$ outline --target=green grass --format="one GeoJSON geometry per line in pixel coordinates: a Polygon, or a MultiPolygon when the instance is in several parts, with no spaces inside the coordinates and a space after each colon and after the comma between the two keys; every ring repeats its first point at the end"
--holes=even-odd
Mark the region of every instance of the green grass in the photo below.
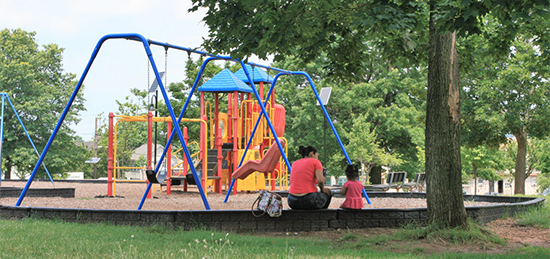
{"type": "Polygon", "coordinates": [[[162,227],[141,227],[117,226],[106,224],[82,224],[31,219],[15,221],[0,220],[0,258],[205,258],[356,258],[360,256],[372,254],[373,256],[399,258],[410,258],[399,255],[394,256],[389,253],[375,253],[371,251],[357,249],[351,250],[336,247],[330,241],[322,240],[291,238],[272,238],[214,232],[205,230],[187,231],[168,230],[162,227]]]}
{"type": "MultiPolygon", "coordinates": [[[[345,234],[339,242],[309,238],[287,237],[262,237],[229,233],[221,233],[204,230],[186,231],[171,230],[160,227],[141,227],[117,226],[106,224],[82,224],[32,219],[14,221],[0,220],[0,258],[263,258],[434,258],[487,258],[482,254],[449,254],[424,256],[422,248],[413,249],[406,253],[400,253],[377,251],[373,248],[379,246],[392,246],[392,241],[419,238],[438,238],[442,237],[459,242],[468,242],[474,239],[483,239],[485,234],[476,228],[470,230],[465,234],[458,230],[442,230],[434,234],[426,229],[417,229],[405,228],[390,236],[380,236],[373,238],[367,238],[349,233],[345,234]]],[[[548,254],[550,250],[527,246],[517,253],[506,255],[491,255],[491,258],[538,258],[542,255],[548,254]]]]}
{"type": "Polygon", "coordinates": [[[516,216],[517,218],[516,222],[521,225],[525,225],[530,226],[541,228],[550,228],[550,197],[546,196],[545,204],[536,208],[531,208],[528,212],[519,214],[516,216]]]}
{"type": "MultiPolygon", "coordinates": [[[[425,227],[419,227],[405,226],[394,234],[369,237],[358,237],[351,234],[345,234],[342,239],[344,243],[344,247],[351,248],[362,248],[367,249],[373,246],[387,246],[392,247],[394,243],[398,245],[392,250],[407,251],[412,255],[424,255],[424,248],[413,246],[409,248],[403,246],[408,241],[421,240],[425,239],[428,243],[443,242],[456,245],[467,244],[504,245],[506,245],[506,241],[498,238],[488,231],[470,222],[470,226],[468,230],[464,230],[460,228],[443,229],[432,225],[425,227]]],[[[449,254],[445,255],[434,255],[429,258],[469,258],[475,254],[452,255],[449,254]]],[[[550,250],[546,250],[547,254],[550,250]]]]}

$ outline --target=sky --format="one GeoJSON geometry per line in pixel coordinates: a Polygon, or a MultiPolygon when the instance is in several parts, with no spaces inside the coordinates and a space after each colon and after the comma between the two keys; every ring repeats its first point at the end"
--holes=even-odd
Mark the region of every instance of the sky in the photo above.
{"type": "MultiPolygon", "coordinates": [[[[63,56],[63,67],[66,73],[76,74],[76,80],[80,79],[96,45],[104,35],[116,33],[138,33],[149,39],[183,47],[202,49],[199,47],[208,34],[208,29],[202,20],[206,11],[204,9],[191,13],[187,12],[191,5],[191,0],[148,1],[142,0],[98,0],[92,1],[70,0],[53,0],[49,1],[33,0],[1,0],[0,5],[0,29],[20,29],[36,32],[35,40],[39,45],[56,44],[65,50],[63,56]]],[[[124,102],[126,97],[131,95],[130,89],[135,88],[146,90],[152,84],[154,76],[151,68],[148,69],[148,59],[140,42],[118,39],[106,41],[102,46],[98,55],[84,81],[84,94],[86,111],[80,113],[81,122],[72,128],[86,141],[92,140],[95,128],[95,118],[101,116],[105,122],[109,112],[117,113],[116,100],[124,102]]],[[[166,62],[166,75],[168,83],[184,80],[184,66],[188,56],[186,52],[169,49],[166,61],[164,47],[152,46],[153,57],[159,71],[164,71],[166,62]]],[[[268,65],[268,62],[251,58],[252,62],[268,65]]],[[[190,57],[197,60],[197,54],[190,57]]],[[[177,117],[180,111],[174,111],[177,117]]]]}

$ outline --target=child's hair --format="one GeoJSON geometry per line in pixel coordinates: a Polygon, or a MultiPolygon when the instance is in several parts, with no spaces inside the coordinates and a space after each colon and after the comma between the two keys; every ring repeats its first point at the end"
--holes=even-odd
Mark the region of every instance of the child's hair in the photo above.
{"type": "Polygon", "coordinates": [[[311,146],[306,147],[302,146],[299,146],[299,148],[298,153],[304,158],[308,156],[310,152],[317,153],[317,149],[311,146]]]}
{"type": "Polygon", "coordinates": [[[353,164],[348,164],[348,165],[346,168],[345,173],[348,180],[356,180],[359,176],[359,171],[357,166],[353,164]]]}

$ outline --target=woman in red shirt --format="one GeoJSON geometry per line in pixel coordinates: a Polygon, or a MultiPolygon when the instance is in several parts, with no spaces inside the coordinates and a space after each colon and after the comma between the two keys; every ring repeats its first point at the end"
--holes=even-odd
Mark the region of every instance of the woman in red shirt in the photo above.
{"type": "Polygon", "coordinates": [[[318,150],[311,146],[306,147],[300,146],[298,151],[302,156],[303,158],[296,161],[292,164],[290,175],[290,183],[289,194],[287,199],[289,207],[296,209],[310,210],[315,209],[327,209],[330,203],[332,196],[330,189],[324,187],[325,182],[325,178],[323,175],[323,168],[321,163],[318,159],[318,150]],[[316,185],[319,186],[320,191],[319,192],[316,185]]]}

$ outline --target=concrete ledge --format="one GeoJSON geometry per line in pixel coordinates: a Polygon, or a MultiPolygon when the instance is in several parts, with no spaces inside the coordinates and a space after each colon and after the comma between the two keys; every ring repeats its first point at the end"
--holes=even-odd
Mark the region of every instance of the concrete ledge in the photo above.
{"type": "MultiPolygon", "coordinates": [[[[154,211],[140,210],[104,210],[59,208],[19,207],[0,205],[0,218],[13,220],[26,218],[55,219],[71,222],[88,223],[109,223],[117,225],[148,226],[156,225],[187,230],[201,228],[212,229],[220,231],[244,231],[267,232],[300,231],[316,231],[335,230],[341,228],[357,229],[381,227],[398,227],[408,224],[426,225],[427,221],[427,208],[401,209],[366,208],[359,210],[330,209],[306,211],[302,210],[284,210],[282,216],[278,218],[271,218],[266,214],[256,218],[249,210],[154,211]]],[[[465,199],[480,201],[500,202],[505,204],[466,207],[467,215],[473,220],[483,224],[502,217],[512,216],[516,214],[544,204],[545,199],[529,197],[483,196],[465,196],[465,199]]],[[[410,197],[410,193],[386,193],[385,197],[397,197],[401,198],[410,197]]],[[[380,197],[384,194],[376,194],[376,197],[380,197]]],[[[423,194],[414,194],[420,196],[423,194]]]]}
{"type": "MultiPolygon", "coordinates": [[[[25,197],[54,197],[71,198],[75,198],[75,188],[29,188],[26,193],[25,197]]],[[[0,197],[19,197],[23,190],[23,188],[17,187],[0,187],[0,197]]]]}

